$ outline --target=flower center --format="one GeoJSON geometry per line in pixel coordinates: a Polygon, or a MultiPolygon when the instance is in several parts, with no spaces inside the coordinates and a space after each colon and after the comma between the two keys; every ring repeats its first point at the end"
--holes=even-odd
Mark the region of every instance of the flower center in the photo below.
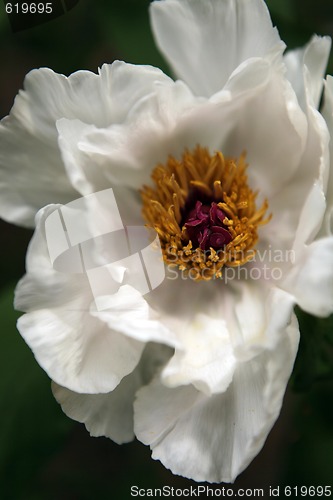
{"type": "Polygon", "coordinates": [[[249,188],[246,171],[245,153],[237,159],[224,157],[220,151],[211,156],[207,149],[198,146],[192,151],[186,150],[180,161],[170,155],[165,165],[157,165],[153,171],[152,176],[154,187],[144,186],[141,192],[143,203],[143,215],[148,225],[156,230],[160,239],[164,260],[168,265],[178,266],[181,271],[191,274],[191,278],[196,280],[222,277],[222,267],[227,266],[240,266],[253,259],[258,238],[258,227],[268,222],[272,216],[264,218],[268,207],[267,199],[257,211],[255,202],[257,194],[249,188]]]}
{"type": "Polygon", "coordinates": [[[221,210],[215,202],[213,202],[209,205],[205,204],[198,200],[192,210],[183,217],[184,222],[187,233],[194,247],[198,247],[202,250],[208,250],[212,247],[214,250],[218,250],[222,248],[232,240],[232,237],[226,226],[223,222],[226,217],[225,213],[221,210]]]}

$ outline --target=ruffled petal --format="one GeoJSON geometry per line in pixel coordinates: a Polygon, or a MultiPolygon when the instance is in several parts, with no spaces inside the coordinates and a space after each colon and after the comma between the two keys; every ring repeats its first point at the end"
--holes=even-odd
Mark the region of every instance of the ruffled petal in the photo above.
{"type": "MultiPolygon", "coordinates": [[[[40,309],[55,309],[64,307],[68,310],[77,311],[89,311],[93,298],[87,277],[86,275],[78,273],[74,274],[63,273],[58,271],[53,267],[50,256],[45,231],[45,220],[61,206],[59,205],[49,205],[39,211],[36,217],[36,228],[29,245],[26,257],[26,269],[27,273],[19,282],[16,288],[14,305],[17,310],[26,312],[30,312],[40,309]]],[[[61,235],[59,233],[58,241],[61,235]]]]}
{"type": "Polygon", "coordinates": [[[277,288],[266,286],[264,279],[258,281],[254,280],[232,279],[226,283],[220,280],[196,283],[189,278],[178,276],[177,280],[171,271],[162,285],[147,297],[151,309],[156,312],[161,321],[179,340],[178,344],[174,344],[175,353],[162,372],[161,379],[165,386],[174,387],[191,384],[197,389],[208,395],[225,391],[231,382],[238,362],[250,360],[266,349],[273,349],[278,340],[280,333],[288,323],[294,302],[292,296],[277,288]],[[191,296],[191,301],[185,298],[191,296]]]}
{"type": "Polygon", "coordinates": [[[111,392],[104,394],[79,394],[60,386],[53,382],[52,385],[53,394],[67,416],[84,424],[91,435],[96,437],[101,436],[107,437],[119,444],[131,441],[134,437],[133,422],[133,404],[136,392],[144,384],[149,383],[163,364],[167,361],[171,354],[172,350],[158,344],[150,343],[146,345],[139,363],[132,373],[123,378],[117,387],[111,392]]]}
{"type": "Polygon", "coordinates": [[[45,230],[45,220],[56,211],[57,206],[49,206],[42,210],[37,219],[37,227],[28,252],[27,263],[27,274],[18,285],[16,292],[16,307],[28,312],[18,320],[18,327],[21,334],[32,349],[37,360],[53,380],[59,384],[79,393],[102,393],[111,391],[119,384],[120,380],[134,369],[139,360],[146,341],[155,336],[161,339],[163,331],[168,342],[167,330],[156,320],[151,320],[149,308],[141,294],[130,286],[122,286],[108,303],[108,309],[101,314],[93,307],[94,299],[87,274],[81,273],[60,272],[53,268],[48,252],[45,230]]]}
{"type": "Polygon", "coordinates": [[[38,209],[50,203],[65,203],[77,197],[77,193],[67,176],[58,147],[58,134],[55,123],[59,118],[76,119],[97,127],[105,127],[112,123],[122,123],[136,103],[151,93],[156,82],[169,80],[160,70],[149,67],[128,65],[120,62],[116,62],[111,65],[104,65],[101,69],[99,75],[86,71],[79,71],[67,78],[48,69],[34,70],[27,75],[24,84],[25,89],[17,95],[11,114],[0,123],[0,216],[11,222],[29,226],[33,226],[34,217],[38,209]]]}
{"type": "Polygon", "coordinates": [[[150,310],[148,304],[138,291],[126,285],[119,288],[117,293],[109,297],[102,297],[110,305],[107,311],[91,311],[91,315],[98,320],[103,322],[111,329],[115,329],[120,331],[127,336],[144,343],[149,342],[159,342],[174,347],[180,345],[176,335],[160,322],[160,318],[152,319],[150,316],[150,310]]]}
{"type": "Polygon", "coordinates": [[[177,77],[185,81],[196,95],[209,96],[222,89],[231,74],[241,63],[250,58],[264,56],[274,47],[281,42],[277,30],[273,28],[267,8],[264,2],[260,0],[227,0],[223,1],[208,0],[204,2],[196,0],[165,0],[152,3],[150,7],[151,22],[157,45],[173,69],[177,77]]]}
{"type": "Polygon", "coordinates": [[[330,151],[330,170],[328,182],[327,186],[326,201],[327,204],[324,219],[324,223],[322,229],[322,235],[333,235],[333,77],[328,76],[325,84],[324,103],[322,113],[326,121],[327,126],[331,137],[329,145],[330,151]]]}
{"type": "Polygon", "coordinates": [[[248,171],[251,183],[259,188],[263,196],[270,196],[288,182],[298,166],[305,147],[307,128],[305,116],[298,106],[296,98],[289,83],[284,78],[284,66],[273,57],[265,59],[252,59],[242,64],[230,79],[224,90],[210,99],[196,98],[182,82],[159,84],[151,96],[137,105],[126,123],[101,129],[78,122],[61,119],[57,122],[59,141],[67,171],[74,185],[83,195],[110,185],[124,185],[137,189],[150,181],[150,174],[157,163],[164,163],[170,154],[179,158],[186,148],[192,149],[198,144],[208,147],[212,152],[220,149],[225,155],[238,157],[245,149],[250,165],[248,171]]]}
{"type": "Polygon", "coordinates": [[[311,314],[318,316],[327,316],[333,312],[333,237],[319,239],[308,246],[304,247],[303,252],[299,251],[295,265],[290,270],[282,286],[286,290],[293,295],[296,303],[303,309],[311,314]]]}
{"type": "Polygon", "coordinates": [[[294,316],[292,322],[281,334],[281,337],[274,350],[262,352],[258,357],[249,362],[242,363],[237,366],[232,383],[225,393],[208,397],[191,386],[185,386],[172,389],[163,386],[158,379],[139,391],[135,405],[135,432],[138,439],[152,448],[152,457],[159,460],[174,473],[199,481],[220,482],[232,482],[262,448],[267,435],[279,414],[286,385],[292,369],[298,345],[298,326],[294,316]]]}
{"type": "Polygon", "coordinates": [[[278,192],[292,179],[299,165],[306,146],[307,134],[307,125],[306,118],[299,106],[294,92],[290,84],[285,78],[283,65],[280,61],[273,58],[267,58],[268,68],[268,74],[262,85],[249,101],[235,109],[235,113],[232,119],[232,127],[221,149],[226,156],[238,156],[246,150],[246,158],[249,164],[248,173],[251,185],[256,187],[262,196],[270,200],[278,192]]]}
{"type": "Polygon", "coordinates": [[[287,75],[296,93],[298,101],[306,116],[307,122],[307,130],[305,131],[306,145],[297,167],[292,178],[269,199],[270,209],[273,215],[272,221],[262,229],[262,235],[272,247],[284,251],[293,248],[296,253],[314,238],[321,229],[325,207],[325,193],[328,179],[329,167],[329,133],[323,118],[317,109],[323,88],[323,78],[330,47],[330,38],[314,36],[304,48],[288,52],[284,58],[287,68],[287,75]],[[279,229],[283,226],[283,232],[279,229]]]}
{"type": "Polygon", "coordinates": [[[70,120],[62,119],[57,122],[57,127],[59,134],[59,143],[68,174],[74,186],[84,195],[111,186],[125,186],[137,189],[149,181],[150,173],[158,161],[177,150],[182,152],[185,145],[180,136],[179,129],[194,142],[195,138],[191,136],[191,130],[184,130],[181,118],[182,114],[197,102],[182,82],[175,83],[167,81],[156,84],[154,91],[146,99],[142,99],[132,111],[127,121],[122,124],[116,124],[106,128],[98,128],[94,126],[85,124],[78,120],[70,120]],[[174,143],[171,148],[172,139],[174,143]]]}
{"type": "Polygon", "coordinates": [[[54,383],[52,385],[53,394],[67,416],[79,422],[84,423],[91,436],[96,437],[105,436],[120,444],[132,441],[134,439],[133,422],[133,403],[136,392],[141,385],[141,375],[137,368],[129,375],[123,378],[117,387],[111,392],[104,394],[80,394],[69,390],[54,383]]]}
{"type": "Polygon", "coordinates": [[[319,180],[314,184],[305,202],[300,214],[298,225],[293,246],[293,250],[295,254],[295,258],[299,258],[297,257],[304,247],[304,244],[308,244],[312,242],[318,233],[326,210],[326,201],[323,188],[319,180]]]}
{"type": "Polygon", "coordinates": [[[181,332],[181,343],[171,360],[163,371],[162,376],[163,383],[169,387],[177,387],[183,385],[191,384],[199,390],[205,393],[210,394],[214,392],[223,392],[229,385],[232,379],[236,363],[230,338],[226,323],[223,319],[212,319],[208,315],[200,314],[194,314],[192,323],[184,323],[181,332]]]}
{"type": "Polygon", "coordinates": [[[306,146],[293,176],[286,185],[279,189],[269,201],[270,209],[273,215],[272,221],[266,226],[262,228],[262,234],[273,248],[285,250],[302,248],[305,243],[309,243],[321,229],[325,207],[325,194],[327,186],[330,164],[329,147],[330,135],[323,116],[311,105],[307,105],[307,120],[308,124],[306,146]]]}
{"type": "Polygon", "coordinates": [[[63,115],[65,117],[73,119],[76,118],[86,123],[94,124],[98,127],[105,127],[113,123],[124,123],[132,111],[142,99],[146,99],[150,94],[154,92],[156,85],[171,82],[171,79],[167,76],[159,69],[152,66],[130,64],[120,61],[116,61],[109,65],[105,63],[99,71],[102,86],[106,88],[103,92],[104,103],[101,99],[97,100],[100,109],[104,116],[103,122],[96,122],[96,117],[99,113],[99,109],[96,114],[95,107],[96,99],[91,98],[91,119],[84,119],[81,114],[77,114],[70,117],[63,115]]]}
{"type": "MultiPolygon", "coordinates": [[[[67,177],[56,142],[56,138],[51,136],[43,136],[40,130],[34,131],[35,124],[30,125],[27,117],[22,118],[22,122],[13,115],[0,122],[0,216],[6,221],[28,227],[33,227],[35,214],[41,207],[53,202],[65,203],[77,196],[77,192],[72,187],[67,177]]],[[[17,100],[16,109],[21,101],[17,100]]]]}
{"type": "Polygon", "coordinates": [[[287,67],[287,77],[291,83],[295,91],[302,109],[306,112],[308,104],[318,108],[323,89],[324,80],[323,79],[325,74],[331,46],[331,39],[328,37],[320,37],[315,35],[305,47],[289,51],[284,55],[284,60],[287,67]]]}
{"type": "Polygon", "coordinates": [[[122,378],[130,373],[136,366],[140,358],[144,344],[128,337],[110,328],[103,322],[83,311],[70,311],[63,308],[59,309],[38,310],[25,314],[18,321],[17,326],[24,340],[28,343],[40,365],[55,382],[76,392],[83,393],[103,393],[111,391],[118,385],[122,378]]]}
{"type": "Polygon", "coordinates": [[[68,180],[65,172],[57,145],[57,132],[55,126],[56,120],[62,116],[84,115],[86,97],[95,93],[94,86],[98,76],[88,72],[79,72],[68,79],[46,68],[32,71],[28,74],[24,82],[25,90],[18,94],[10,115],[1,122],[0,129],[0,181],[1,197],[0,212],[2,217],[11,222],[32,226],[34,216],[39,208],[53,202],[65,203],[75,197],[75,191],[68,180]]]}

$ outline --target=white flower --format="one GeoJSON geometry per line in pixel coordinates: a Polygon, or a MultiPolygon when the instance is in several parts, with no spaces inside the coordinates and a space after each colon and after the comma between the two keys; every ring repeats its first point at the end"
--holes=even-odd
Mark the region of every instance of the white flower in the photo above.
{"type": "Polygon", "coordinates": [[[85,423],[92,435],[105,435],[120,443],[136,437],[153,449],[153,457],[177,474],[199,481],[232,482],[258,453],[278,416],[297,350],[299,331],[293,308],[296,303],[309,312],[323,317],[333,312],[333,239],[331,231],[332,193],[325,197],[330,165],[328,125],[332,129],[332,81],[327,82],[326,122],[318,111],[330,41],[314,36],[305,49],[284,54],[284,47],[262,0],[164,0],[151,4],[151,19],[157,43],[180,80],[173,81],[157,69],[117,62],[103,66],[98,76],[83,71],[66,78],[46,69],[31,72],[26,78],[25,89],[16,99],[11,115],[2,121],[0,132],[0,214],[9,221],[29,225],[38,209],[49,203],[63,203],[114,186],[124,223],[143,223],[139,193],[141,188],[145,218],[159,233],[169,273],[161,286],[144,297],[134,288],[124,284],[114,296],[111,308],[101,313],[96,311],[86,275],[63,274],[52,267],[45,242],[45,219],[58,208],[58,204],[41,209],[27,259],[27,273],[16,290],[16,306],[27,313],[20,318],[18,328],[43,368],[55,382],[52,390],[68,416],[85,423]],[[187,276],[194,270],[210,268],[207,281],[195,282],[187,276]],[[196,245],[200,262],[186,260],[186,255],[193,257],[196,245]],[[172,268],[171,247],[177,253],[177,266],[172,268]],[[237,277],[227,282],[228,269],[237,277]],[[245,174],[244,150],[249,165],[245,174]],[[256,258],[246,262],[255,249],[256,258]],[[215,214],[218,206],[224,217],[215,214]],[[149,178],[154,171],[155,184],[149,178]]]}

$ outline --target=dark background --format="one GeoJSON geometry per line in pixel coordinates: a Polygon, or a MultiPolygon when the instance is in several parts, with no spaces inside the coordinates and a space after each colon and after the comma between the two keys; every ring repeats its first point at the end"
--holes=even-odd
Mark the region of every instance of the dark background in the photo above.
{"type": "MultiPolygon", "coordinates": [[[[12,303],[15,284],[24,272],[24,261],[26,248],[32,233],[0,221],[1,246],[0,273],[0,499],[28,500],[61,499],[68,500],[130,498],[130,485],[136,485],[147,489],[167,485],[182,488],[197,484],[183,478],[174,476],[159,463],[151,460],[149,449],[137,442],[119,446],[104,438],[90,438],[83,425],[72,422],[64,415],[51,395],[49,379],[37,364],[30,350],[24,343],[14,326],[18,314],[13,311],[12,303]]],[[[102,63],[120,59],[135,63],[151,64],[169,71],[155,48],[149,26],[148,13],[149,2],[145,0],[82,0],[74,1],[61,4],[67,8],[66,13],[44,24],[27,26],[24,20],[9,20],[5,13],[4,4],[0,3],[0,116],[8,115],[17,91],[22,88],[24,76],[30,69],[47,66],[60,73],[68,74],[80,69],[96,70],[102,63]]],[[[280,498],[285,498],[283,486],[333,485],[333,319],[318,320],[298,311],[302,335],[301,346],[293,376],[287,392],[281,416],[270,435],[263,450],[231,488],[264,488],[268,499],[269,487],[280,486],[280,498]]],[[[333,35],[333,0],[267,0],[274,23],[278,26],[281,37],[291,48],[306,43],[313,33],[333,35]]],[[[333,73],[332,59],[327,72],[333,73]]]]}

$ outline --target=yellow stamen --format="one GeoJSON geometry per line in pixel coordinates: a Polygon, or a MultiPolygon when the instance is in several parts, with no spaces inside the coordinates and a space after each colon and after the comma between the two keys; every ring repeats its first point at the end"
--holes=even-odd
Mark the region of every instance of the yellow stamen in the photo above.
{"type": "Polygon", "coordinates": [[[178,266],[180,270],[189,273],[191,270],[191,277],[198,280],[202,279],[221,278],[223,266],[237,267],[245,264],[254,258],[256,245],[258,240],[258,228],[270,221],[271,215],[265,218],[269,203],[265,200],[260,208],[256,209],[256,198],[258,194],[249,187],[246,172],[247,166],[244,153],[238,158],[225,158],[220,151],[211,156],[207,148],[197,146],[193,151],[185,150],[180,161],[170,155],[165,165],[157,165],[152,174],[155,187],[144,186],[141,192],[143,203],[143,214],[148,226],[155,228],[159,236],[165,262],[172,266],[178,266]],[[189,236],[184,217],[189,210],[193,209],[196,199],[206,204],[215,203],[225,215],[222,226],[231,234],[231,241],[221,248],[211,247],[207,251],[195,246],[189,236]]]}

